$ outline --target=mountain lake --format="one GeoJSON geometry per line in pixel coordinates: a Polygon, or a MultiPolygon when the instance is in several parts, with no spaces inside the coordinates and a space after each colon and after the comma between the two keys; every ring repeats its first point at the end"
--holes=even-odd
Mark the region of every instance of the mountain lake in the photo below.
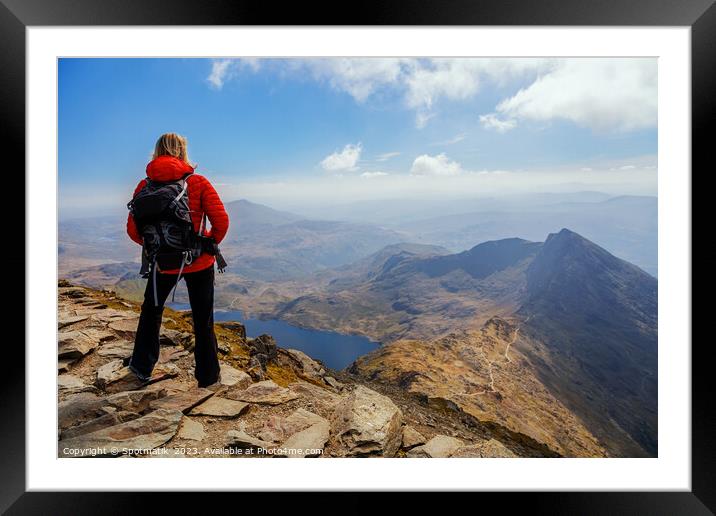
{"type": "MultiPolygon", "coordinates": [[[[301,328],[280,320],[245,319],[240,311],[223,311],[215,310],[214,315],[215,321],[234,321],[242,323],[246,329],[247,336],[253,338],[263,334],[271,335],[279,347],[287,349],[298,349],[311,357],[319,360],[328,367],[339,370],[348,366],[356,359],[379,347],[380,343],[372,341],[364,336],[348,335],[330,331],[301,328]]],[[[190,310],[190,305],[183,303],[166,303],[168,307],[177,310],[190,310]]]]}

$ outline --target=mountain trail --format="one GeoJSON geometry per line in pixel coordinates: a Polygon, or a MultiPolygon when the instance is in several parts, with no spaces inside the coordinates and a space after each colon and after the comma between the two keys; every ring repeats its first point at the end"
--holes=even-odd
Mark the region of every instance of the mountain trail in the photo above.
{"type": "Polygon", "coordinates": [[[485,351],[481,348],[480,347],[480,352],[488,365],[488,371],[490,379],[490,387],[489,391],[484,391],[487,392],[496,392],[494,384],[493,366],[492,361],[490,361],[484,352],[485,351]]]}
{"type": "MultiPolygon", "coordinates": [[[[505,349],[504,356],[507,362],[512,362],[512,361],[508,354],[510,349],[511,345],[515,343],[518,337],[520,329],[521,329],[521,325],[517,325],[514,332],[512,340],[508,343],[505,349]]],[[[533,316],[531,313],[524,321],[522,324],[526,324],[533,316]]]]}

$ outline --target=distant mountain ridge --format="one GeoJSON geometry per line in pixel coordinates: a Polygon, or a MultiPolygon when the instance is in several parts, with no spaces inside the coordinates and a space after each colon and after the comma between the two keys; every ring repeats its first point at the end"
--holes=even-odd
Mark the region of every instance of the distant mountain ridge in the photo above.
{"type": "Polygon", "coordinates": [[[510,238],[499,241],[491,241],[480,244],[467,251],[461,253],[425,259],[416,264],[415,269],[424,273],[431,277],[441,276],[458,269],[463,270],[473,278],[482,279],[496,272],[515,265],[520,261],[535,254],[541,248],[541,243],[531,242],[518,238],[510,238]]]}
{"type": "MultiPolygon", "coordinates": [[[[422,344],[406,348],[405,342],[432,342],[459,328],[480,343],[485,339],[475,336],[495,317],[510,321],[521,337],[512,348],[525,361],[521,364],[554,396],[574,413],[611,454],[622,456],[652,456],[656,454],[657,282],[652,276],[566,228],[549,235],[544,243],[512,238],[480,244],[460,254],[416,255],[394,247],[392,257],[382,250],[383,270],[375,275],[354,275],[354,281],[337,282],[285,302],[269,315],[306,327],[335,329],[345,333],[359,333],[387,343],[371,358],[359,359],[356,370],[369,377],[382,377],[384,366],[410,374],[421,360],[422,344]],[[409,359],[404,351],[414,349],[409,359]]],[[[349,266],[343,270],[350,277],[349,266]]]]}
{"type": "MultiPolygon", "coordinates": [[[[652,275],[657,274],[657,198],[647,196],[614,196],[598,192],[576,192],[572,193],[539,193],[468,200],[430,201],[391,200],[356,203],[357,210],[319,206],[305,214],[279,210],[245,199],[225,203],[232,222],[224,244],[227,249],[230,269],[249,280],[282,281],[304,278],[319,271],[353,263],[389,245],[405,242],[443,247],[450,254],[469,249],[476,243],[514,237],[536,242],[569,221],[570,228],[598,243],[616,255],[638,265],[652,275]]],[[[139,248],[126,235],[126,212],[117,215],[78,219],[61,219],[59,226],[59,266],[62,273],[110,262],[139,262],[139,248]]]]}
{"type": "Polygon", "coordinates": [[[542,249],[526,272],[528,293],[519,313],[530,319],[524,330],[544,345],[524,349],[526,356],[533,358],[539,372],[567,404],[584,419],[590,421],[595,434],[604,441],[636,454],[641,447],[650,455],[657,455],[657,299],[658,287],[657,280],[637,267],[613,256],[597,245],[568,230],[549,235],[542,249]],[[590,394],[586,397],[574,390],[576,385],[590,394]],[[605,420],[595,414],[607,414],[609,421],[605,420]],[[550,357],[549,363],[539,359],[546,355],[550,357]]]}
{"type": "Polygon", "coordinates": [[[236,232],[237,234],[244,230],[248,231],[252,231],[259,227],[285,224],[306,219],[303,216],[289,212],[277,210],[264,205],[252,202],[245,199],[241,199],[225,203],[225,208],[231,221],[237,223],[230,226],[230,234],[236,232]]]}
{"type": "Polygon", "coordinates": [[[453,214],[439,215],[398,224],[395,228],[405,232],[413,241],[428,242],[446,247],[454,252],[466,248],[474,243],[516,237],[534,241],[543,238],[545,234],[559,231],[568,220],[571,229],[595,242],[621,258],[638,265],[650,274],[656,276],[658,269],[658,225],[658,198],[649,196],[618,196],[603,198],[577,197],[574,201],[550,202],[517,204],[475,203],[475,211],[453,214]]]}
{"type": "MultiPolygon", "coordinates": [[[[220,247],[229,265],[229,270],[249,280],[268,281],[285,281],[307,276],[320,270],[354,262],[389,245],[404,241],[406,237],[400,232],[377,225],[333,220],[308,219],[304,216],[271,208],[242,199],[225,204],[230,220],[229,230],[220,247]]],[[[109,262],[140,262],[140,248],[126,235],[126,216],[74,219],[60,223],[58,248],[60,270],[64,274],[109,262]]]]}

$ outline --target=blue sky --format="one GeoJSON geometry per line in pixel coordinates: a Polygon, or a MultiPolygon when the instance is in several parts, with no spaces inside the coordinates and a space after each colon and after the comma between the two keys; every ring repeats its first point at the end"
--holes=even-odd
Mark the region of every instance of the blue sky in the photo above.
{"type": "Polygon", "coordinates": [[[226,201],[242,197],[280,207],[300,196],[306,202],[346,202],[353,199],[477,195],[505,191],[591,189],[611,190],[615,193],[656,193],[656,59],[328,59],[60,59],[59,63],[59,177],[61,210],[104,209],[116,203],[122,207],[144,171],[156,138],[164,132],[178,132],[188,137],[191,158],[215,184],[226,201]]]}

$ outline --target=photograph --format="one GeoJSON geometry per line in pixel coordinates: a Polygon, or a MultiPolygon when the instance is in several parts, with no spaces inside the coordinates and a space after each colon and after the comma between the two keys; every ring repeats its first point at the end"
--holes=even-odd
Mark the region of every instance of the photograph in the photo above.
{"type": "MultiPolygon", "coordinates": [[[[118,2],[103,0],[0,0],[0,116],[6,160],[8,263],[1,433],[4,438],[0,514],[118,515],[156,511],[184,514],[189,497],[260,512],[294,511],[305,500],[351,514],[380,510],[372,493],[466,494],[473,509],[499,503],[503,511],[556,515],[647,514],[657,516],[716,514],[710,345],[695,331],[709,320],[697,291],[713,290],[697,249],[711,240],[696,209],[709,191],[693,182],[712,161],[716,0],[536,0],[512,2],[380,0],[337,11],[311,4],[268,5],[239,0],[118,2]],[[344,499],[330,505],[323,493],[344,499]]],[[[409,496],[400,508],[424,510],[423,496],[409,496]]]]}
{"type": "MultiPolygon", "coordinates": [[[[244,55],[232,57],[57,57],[57,145],[57,430],[57,459],[96,458],[386,458],[391,459],[660,458],[659,419],[658,292],[659,262],[659,57],[286,56],[244,55]]],[[[41,353],[55,360],[49,341],[41,353]]],[[[667,173],[689,175],[671,164],[667,173]]]]}

